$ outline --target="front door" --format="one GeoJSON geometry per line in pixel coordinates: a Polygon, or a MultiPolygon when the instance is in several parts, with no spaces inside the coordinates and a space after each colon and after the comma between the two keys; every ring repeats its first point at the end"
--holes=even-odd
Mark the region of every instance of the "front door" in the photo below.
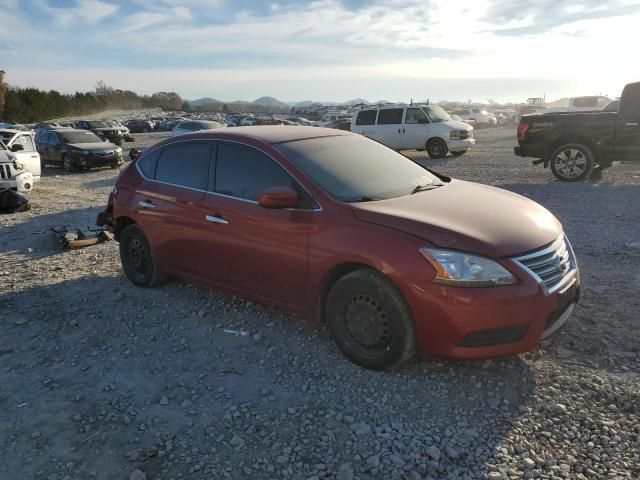
{"type": "Polygon", "coordinates": [[[635,162],[640,162],[640,82],[626,86],[622,95],[617,117],[615,152],[615,160],[635,162]]]}
{"type": "Polygon", "coordinates": [[[205,219],[208,230],[207,238],[211,255],[206,258],[206,268],[210,280],[238,291],[279,303],[297,309],[306,308],[307,268],[307,254],[310,217],[315,214],[310,196],[275,160],[256,148],[232,142],[219,142],[214,186],[206,198],[207,214],[205,219]],[[257,204],[258,194],[269,187],[292,187],[299,193],[300,209],[265,209],[257,204]]]}
{"type": "Polygon", "coordinates": [[[57,134],[52,132],[48,133],[48,139],[45,146],[45,150],[46,160],[56,163],[60,163],[62,161],[61,142],[57,134]]]}
{"type": "Polygon", "coordinates": [[[425,113],[421,108],[407,108],[406,111],[402,137],[402,149],[425,149],[429,133],[429,121],[425,113]]]}
{"type": "Polygon", "coordinates": [[[11,145],[12,146],[17,144],[22,145],[23,149],[14,153],[20,163],[36,177],[41,177],[41,167],[40,156],[37,151],[32,136],[27,133],[19,134],[12,140],[11,145]]]}

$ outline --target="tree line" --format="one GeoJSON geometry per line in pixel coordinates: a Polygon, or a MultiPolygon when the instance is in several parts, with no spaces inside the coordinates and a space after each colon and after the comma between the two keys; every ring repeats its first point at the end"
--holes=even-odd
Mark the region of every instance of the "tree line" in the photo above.
{"type": "Polygon", "coordinates": [[[46,91],[31,87],[27,88],[12,87],[7,85],[4,80],[5,72],[0,69],[0,121],[15,123],[34,123],[56,118],[97,113],[109,109],[127,110],[153,108],[161,108],[165,110],[180,110],[184,101],[176,92],[158,92],[151,95],[142,96],[132,91],[118,89],[108,86],[102,81],[98,82],[94,91],[88,92],[77,92],[73,94],[63,94],[54,90],[46,91]]]}

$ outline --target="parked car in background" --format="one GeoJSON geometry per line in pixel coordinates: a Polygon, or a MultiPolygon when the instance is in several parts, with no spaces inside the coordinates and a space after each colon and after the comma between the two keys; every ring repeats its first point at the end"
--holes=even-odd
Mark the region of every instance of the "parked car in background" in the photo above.
{"type": "Polygon", "coordinates": [[[355,133],[359,133],[382,143],[395,150],[406,150],[411,149],[426,150],[431,158],[443,158],[449,152],[456,156],[463,154],[476,143],[473,137],[473,127],[465,123],[456,121],[443,109],[437,105],[417,106],[390,106],[369,108],[358,111],[352,118],[351,131],[355,133]]]}
{"type": "Polygon", "coordinates": [[[340,350],[353,362],[370,369],[388,369],[406,362],[417,353],[465,360],[510,355],[535,349],[543,339],[557,331],[569,318],[579,297],[580,281],[577,261],[559,221],[541,205],[505,190],[437,175],[399,153],[363,136],[332,129],[283,126],[268,126],[206,131],[183,139],[171,138],[153,146],[122,173],[97,223],[114,230],[126,276],[138,287],[158,286],[171,276],[194,279],[326,321],[340,350]]]}
{"type": "Polygon", "coordinates": [[[560,107],[546,106],[543,108],[537,106],[534,113],[548,113],[569,112],[592,111],[602,110],[606,105],[612,101],[611,98],[604,96],[582,96],[580,97],[575,97],[569,98],[567,106],[560,107]]]}
{"type": "Polygon", "coordinates": [[[38,136],[37,147],[41,157],[43,166],[49,164],[60,165],[68,172],[85,169],[108,166],[115,169],[123,163],[122,148],[112,143],[105,141],[92,132],[80,129],[61,128],[48,131],[46,135],[38,136]]]}
{"type": "Polygon", "coordinates": [[[18,160],[16,153],[20,153],[18,148],[14,153],[0,140],[0,191],[10,189],[25,194],[29,193],[33,189],[34,181],[33,173],[25,168],[18,160]]]}
{"type": "Polygon", "coordinates": [[[119,129],[122,133],[123,139],[126,142],[133,142],[135,139],[131,135],[129,128],[122,124],[121,120],[114,119],[110,119],[105,122],[111,127],[119,129]]]}
{"type": "Polygon", "coordinates": [[[127,120],[126,125],[129,129],[131,133],[147,133],[153,131],[154,127],[154,124],[148,120],[144,119],[132,119],[128,121],[127,120]]]}
{"type": "Polygon", "coordinates": [[[186,120],[188,121],[183,121],[177,124],[172,131],[172,135],[176,136],[206,130],[212,130],[226,127],[224,124],[218,122],[197,120],[186,120]]]}
{"type": "Polygon", "coordinates": [[[92,132],[105,141],[110,142],[121,147],[124,139],[124,131],[120,128],[111,126],[106,120],[81,120],[76,122],[75,128],[79,129],[88,130],[92,132]]]}
{"type": "Polygon", "coordinates": [[[473,107],[466,108],[455,109],[452,113],[458,116],[463,119],[463,121],[471,120],[475,121],[475,125],[480,128],[483,127],[491,127],[496,126],[498,122],[496,117],[483,108],[473,107]]]}
{"type": "Polygon", "coordinates": [[[477,124],[477,122],[473,119],[465,120],[463,119],[459,116],[454,114],[450,114],[453,120],[466,123],[472,126],[476,126],[477,124]]]}
{"type": "Polygon", "coordinates": [[[36,148],[35,135],[30,131],[26,131],[11,129],[0,129],[0,139],[9,150],[13,153],[16,158],[17,162],[33,175],[33,181],[36,182],[40,181],[41,175],[41,161],[40,156],[36,148]]]}
{"type": "Polygon", "coordinates": [[[340,130],[349,131],[351,130],[351,125],[352,121],[350,117],[349,119],[340,119],[329,122],[325,124],[326,129],[327,128],[332,128],[340,130]]]}
{"type": "Polygon", "coordinates": [[[548,113],[537,115],[527,115],[521,118],[517,131],[518,143],[514,150],[517,156],[537,158],[533,163],[551,167],[552,172],[559,180],[571,182],[582,180],[593,173],[599,174],[603,168],[610,166],[613,161],[640,162],[640,82],[629,84],[624,88],[617,111],[607,111],[548,113]]]}

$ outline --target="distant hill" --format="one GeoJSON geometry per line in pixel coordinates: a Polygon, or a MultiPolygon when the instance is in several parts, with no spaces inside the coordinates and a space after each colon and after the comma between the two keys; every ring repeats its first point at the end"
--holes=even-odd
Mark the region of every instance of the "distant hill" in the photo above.
{"type": "Polygon", "coordinates": [[[346,105],[368,104],[371,103],[366,100],[361,98],[357,98],[355,99],[349,100],[343,103],[346,105]]]}
{"type": "Polygon", "coordinates": [[[219,103],[224,103],[222,101],[208,97],[188,101],[189,104],[195,107],[205,105],[207,105],[219,103]]]}
{"type": "Polygon", "coordinates": [[[271,107],[278,107],[285,108],[289,107],[289,105],[274,98],[274,97],[265,96],[257,99],[252,102],[253,104],[271,107]]]}

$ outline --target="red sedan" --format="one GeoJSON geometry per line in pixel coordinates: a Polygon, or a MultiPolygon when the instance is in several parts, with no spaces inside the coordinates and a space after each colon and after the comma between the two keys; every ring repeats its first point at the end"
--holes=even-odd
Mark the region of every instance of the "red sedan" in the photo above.
{"type": "Polygon", "coordinates": [[[136,286],[153,287],[173,276],[194,279],[326,321],[340,350],[354,362],[369,369],[393,368],[419,353],[450,358],[473,359],[515,354],[536,348],[541,340],[559,328],[568,319],[579,296],[580,280],[576,258],[558,220],[539,204],[508,191],[437,175],[383,145],[362,136],[343,131],[309,127],[267,126],[231,128],[164,140],[148,150],[123,171],[98,222],[115,232],[125,273],[136,286]]]}

